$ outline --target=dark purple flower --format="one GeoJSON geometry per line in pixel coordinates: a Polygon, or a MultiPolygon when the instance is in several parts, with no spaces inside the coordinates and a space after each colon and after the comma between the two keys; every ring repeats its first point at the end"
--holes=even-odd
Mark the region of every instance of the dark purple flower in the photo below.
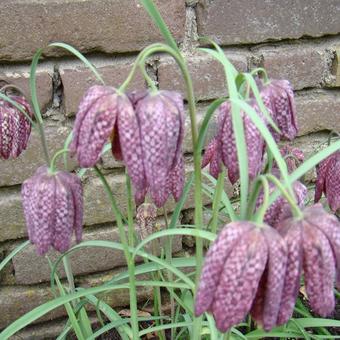
{"type": "Polygon", "coordinates": [[[277,231],[265,225],[261,228],[249,221],[231,222],[224,227],[207,253],[195,302],[195,315],[199,316],[204,312],[212,312],[218,329],[223,332],[242,321],[251,309],[257,320],[267,331],[275,326],[279,310],[286,264],[286,246],[277,231]],[[261,281],[261,294],[258,289],[261,281]]]}
{"type": "Polygon", "coordinates": [[[269,84],[264,84],[260,86],[261,92],[261,97],[265,105],[268,109],[274,121],[281,132],[280,135],[271,128],[274,138],[278,141],[282,138],[290,140],[294,139],[298,131],[294,94],[291,84],[286,80],[270,80],[269,84]]]}
{"type": "Polygon", "coordinates": [[[30,241],[36,245],[37,253],[42,256],[48,251],[51,246],[58,251],[63,252],[69,249],[73,230],[75,231],[76,241],[80,242],[82,235],[83,213],[83,202],[82,187],[80,179],[75,175],[67,172],[61,171],[51,174],[46,166],[41,166],[36,172],[34,176],[26,180],[22,185],[22,196],[24,212],[30,241]]]}
{"type": "MultiPolygon", "coordinates": [[[[31,132],[31,124],[30,122],[21,111],[8,102],[0,99],[0,157],[4,159],[14,158],[18,157],[27,146],[29,137],[31,132]]],[[[28,116],[33,117],[33,113],[27,100],[22,96],[8,94],[8,97],[21,106],[28,116]]]]}
{"type": "Polygon", "coordinates": [[[324,317],[329,316],[334,309],[335,304],[334,291],[334,283],[337,271],[338,286],[340,282],[340,224],[335,216],[327,213],[320,204],[318,204],[305,209],[303,213],[303,218],[299,220],[292,218],[283,221],[277,228],[284,238],[288,248],[288,256],[287,269],[278,321],[278,324],[283,324],[287,322],[292,315],[296,299],[299,291],[301,270],[303,269],[305,278],[305,284],[309,302],[313,311],[324,317]]]}
{"type": "Polygon", "coordinates": [[[95,85],[90,88],[85,95],[80,103],[73,130],[73,138],[70,147],[71,152],[76,154],[78,162],[81,167],[89,167],[94,166],[99,159],[104,144],[108,141],[110,136],[115,131],[115,126],[118,113],[124,110],[133,114],[133,108],[131,103],[127,96],[123,94],[118,94],[116,89],[112,87],[95,85]]]}
{"type": "Polygon", "coordinates": [[[143,95],[135,94],[132,99],[134,103],[134,112],[124,110],[118,114],[118,126],[121,151],[130,176],[135,189],[135,199],[137,204],[143,202],[146,194],[149,190],[152,199],[158,207],[163,206],[169,196],[171,191],[177,201],[182,193],[184,182],[184,164],[182,152],[182,143],[184,135],[184,114],[183,99],[179,93],[168,91],[160,91],[156,94],[148,93],[143,92],[143,95]]]}
{"type": "Polygon", "coordinates": [[[322,193],[324,193],[327,199],[329,205],[332,211],[335,212],[340,209],[340,151],[337,151],[328,157],[320,163],[317,167],[317,178],[316,183],[315,196],[314,201],[317,202],[321,199],[322,193]]]}

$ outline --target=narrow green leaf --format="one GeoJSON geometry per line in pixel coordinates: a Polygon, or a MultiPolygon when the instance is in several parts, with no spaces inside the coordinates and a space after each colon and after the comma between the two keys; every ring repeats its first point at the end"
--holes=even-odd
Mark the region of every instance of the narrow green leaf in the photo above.
{"type": "MultiPolygon", "coordinates": [[[[122,244],[116,242],[95,240],[93,241],[85,241],[73,247],[66,252],[59,256],[59,257],[55,263],[51,275],[51,288],[53,285],[53,280],[54,274],[59,264],[63,257],[73,252],[85,247],[96,247],[112,249],[124,251],[124,248],[122,244]]],[[[169,264],[165,261],[155,256],[140,250],[135,254],[140,256],[153,262],[158,263],[161,267],[169,270],[184,281],[190,288],[194,288],[194,283],[182,272],[172,265],[169,264]]],[[[129,246],[128,250],[131,254],[135,252],[135,248],[129,246]]]]}
{"type": "Polygon", "coordinates": [[[159,29],[165,40],[168,45],[172,48],[178,53],[180,54],[180,52],[176,43],[170,31],[164,21],[157,8],[152,0],[141,0],[141,2],[145,9],[146,10],[158,29],[159,29]]]}
{"type": "Polygon", "coordinates": [[[21,246],[16,247],[13,251],[2,260],[0,264],[0,272],[6,265],[6,264],[10,262],[12,258],[22,250],[27,247],[30,243],[30,241],[28,240],[24,242],[20,245],[21,246]]]}
{"type": "Polygon", "coordinates": [[[216,236],[217,235],[208,231],[194,229],[178,228],[172,228],[174,229],[161,230],[163,231],[156,232],[152,234],[140,242],[136,248],[133,254],[134,258],[144,246],[148,243],[158,238],[169,236],[182,235],[187,235],[191,236],[198,237],[211,241],[215,240],[216,236]]]}
{"type": "Polygon", "coordinates": [[[78,58],[93,72],[97,79],[99,81],[103,84],[105,84],[104,80],[103,79],[98,72],[94,65],[81,53],[73,47],[72,46],[65,43],[55,42],[48,45],[50,47],[58,47],[66,50],[73,54],[78,58]]]}

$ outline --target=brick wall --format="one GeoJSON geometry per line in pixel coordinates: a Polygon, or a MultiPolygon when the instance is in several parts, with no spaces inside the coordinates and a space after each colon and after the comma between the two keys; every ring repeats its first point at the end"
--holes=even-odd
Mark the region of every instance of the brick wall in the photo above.
{"type": "MultiPolygon", "coordinates": [[[[239,70],[246,71],[258,66],[264,66],[271,77],[290,79],[295,89],[300,129],[299,136],[294,143],[310,154],[331,129],[340,129],[340,90],[336,85],[336,50],[340,48],[340,0],[252,0],[171,0],[156,0],[161,12],[187,58],[194,82],[200,122],[209,101],[226,93],[222,68],[214,59],[195,50],[199,36],[208,36],[219,42],[226,54],[239,70]]],[[[96,65],[108,84],[117,86],[125,79],[138,52],[144,47],[161,39],[138,0],[11,0],[1,4],[0,21],[5,29],[0,36],[0,80],[14,83],[29,93],[28,81],[30,61],[36,49],[54,41],[61,41],[71,44],[84,53],[96,65]]],[[[46,51],[38,69],[37,83],[39,100],[44,116],[49,144],[52,152],[60,148],[71,129],[79,101],[84,91],[95,82],[94,77],[80,62],[61,50],[51,49],[46,51]]],[[[18,255],[1,275],[0,304],[5,313],[0,313],[0,329],[51,296],[48,287],[49,276],[46,261],[37,257],[32,247],[18,255]]],[[[38,136],[33,131],[28,150],[18,159],[0,163],[0,259],[25,239],[26,233],[20,199],[20,184],[44,162],[38,136]]],[[[114,219],[100,182],[90,172],[84,180],[85,200],[85,239],[118,240],[114,219]]],[[[95,285],[125,266],[121,254],[103,250],[94,252],[84,250],[72,259],[79,282],[85,285],[95,285]]],[[[183,90],[183,82],[174,61],[165,56],[155,56],[147,69],[161,88],[183,90]]],[[[122,164],[105,155],[100,162],[123,210],[127,207],[122,164]]],[[[189,121],[187,121],[185,148],[188,172],[192,171],[189,121]]],[[[115,307],[127,304],[127,293],[119,292],[106,297],[115,307]]],[[[36,340],[45,332],[36,327],[21,334],[26,339],[33,335],[36,340]]],[[[138,89],[147,87],[142,78],[138,75],[129,88],[138,89]]],[[[46,316],[42,321],[63,317],[65,313],[62,308],[46,316]]],[[[174,252],[181,251],[181,238],[174,241],[174,252]]],[[[144,289],[138,293],[141,300],[146,299],[150,292],[144,289]]],[[[58,330],[61,326],[54,321],[47,327],[58,330]]],[[[194,203],[191,197],[184,208],[191,209],[194,203]]],[[[209,133],[213,134],[217,126],[213,121],[209,133]]],[[[175,203],[169,202],[167,210],[172,211],[175,203]]],[[[70,171],[78,166],[71,160],[70,171]]]]}

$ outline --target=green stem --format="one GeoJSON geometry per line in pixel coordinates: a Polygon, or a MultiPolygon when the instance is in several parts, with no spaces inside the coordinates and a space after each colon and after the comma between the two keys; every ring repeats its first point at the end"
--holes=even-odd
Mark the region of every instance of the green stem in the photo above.
{"type": "Polygon", "coordinates": [[[219,174],[215,190],[212,208],[212,215],[211,228],[211,232],[216,234],[217,232],[218,216],[219,210],[222,194],[224,182],[224,170],[219,174]]]}
{"type": "MultiPolygon", "coordinates": [[[[119,210],[117,205],[112,191],[106,179],[100,170],[96,165],[94,169],[96,173],[100,179],[108,196],[109,197],[112,209],[116,218],[118,228],[121,242],[122,242],[124,253],[127,263],[129,276],[130,290],[129,289],[130,297],[131,323],[133,334],[133,339],[139,340],[138,329],[137,304],[136,284],[135,275],[135,267],[134,258],[130,254],[129,250],[129,246],[124,227],[122,220],[122,216],[119,210]]],[[[133,228],[133,222],[131,226],[131,220],[129,220],[128,227],[129,231],[133,228]]],[[[134,241],[131,238],[130,234],[134,234],[129,232],[129,237],[129,241],[134,241]]],[[[129,200],[131,200],[131,191],[130,196],[129,200]]]]}
{"type": "Polygon", "coordinates": [[[258,213],[256,214],[255,221],[260,224],[262,224],[266,211],[268,207],[269,201],[269,186],[268,181],[265,176],[266,175],[260,175],[257,179],[256,181],[258,181],[262,183],[263,189],[263,201],[261,205],[258,210],[258,213]]]}
{"type": "Polygon", "coordinates": [[[38,121],[38,127],[40,134],[41,142],[43,149],[43,151],[46,163],[50,166],[50,160],[47,143],[45,134],[44,127],[42,122],[38,121]]]}
{"type": "Polygon", "coordinates": [[[130,247],[134,247],[135,234],[133,218],[133,211],[132,192],[131,181],[126,171],[126,184],[128,200],[128,237],[129,245],[130,247]]]}
{"type": "Polygon", "coordinates": [[[70,151],[67,149],[62,149],[58,151],[57,151],[52,158],[50,164],[50,171],[51,173],[55,173],[56,171],[56,163],[57,159],[60,155],[68,153],[70,151]]]}
{"type": "MultiPolygon", "coordinates": [[[[172,264],[172,237],[167,235],[166,240],[165,249],[166,259],[169,264],[172,264]]],[[[170,298],[171,318],[172,322],[174,322],[175,308],[175,304],[173,294],[174,292],[172,288],[169,288],[170,298]]],[[[163,207],[163,212],[165,223],[166,230],[168,230],[169,226],[167,214],[165,207],[163,207]]],[[[173,280],[173,276],[172,272],[168,271],[168,279],[171,283],[173,280]]],[[[175,329],[171,329],[171,339],[173,339],[175,329]]]]}
{"type": "Polygon", "coordinates": [[[160,47],[162,47],[163,46],[159,43],[155,43],[155,44],[150,45],[141,51],[137,57],[130,72],[125,80],[121,85],[118,90],[119,93],[124,93],[132,80],[139,67],[143,68],[141,66],[145,61],[145,60],[148,56],[153,54],[157,52],[160,47]]]}
{"type": "Polygon", "coordinates": [[[266,174],[266,177],[275,184],[276,187],[280,190],[282,194],[288,202],[292,208],[293,214],[295,217],[299,218],[303,217],[303,215],[300,209],[296,203],[295,200],[288,192],[284,187],[283,185],[274,175],[270,174],[266,174]]]}
{"type": "Polygon", "coordinates": [[[253,77],[256,74],[262,74],[264,80],[264,84],[268,84],[269,82],[268,76],[266,70],[264,68],[260,67],[258,68],[256,68],[251,71],[250,73],[253,77]]]}
{"type": "Polygon", "coordinates": [[[255,180],[253,183],[251,193],[249,197],[249,199],[247,209],[246,219],[248,220],[252,220],[252,216],[253,216],[256,205],[257,198],[259,194],[261,186],[261,185],[260,181],[255,180]]]}

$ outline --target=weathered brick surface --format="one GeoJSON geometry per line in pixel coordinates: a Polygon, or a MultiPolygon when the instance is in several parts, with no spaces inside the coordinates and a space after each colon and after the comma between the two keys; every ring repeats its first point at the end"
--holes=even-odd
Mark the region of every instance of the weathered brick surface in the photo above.
{"type": "MultiPolygon", "coordinates": [[[[33,175],[38,166],[45,164],[45,162],[39,134],[37,130],[33,128],[32,131],[29,142],[28,147],[18,158],[10,160],[0,160],[0,167],[1,171],[0,182],[0,186],[8,186],[22,183],[26,179],[33,175]]],[[[51,155],[63,147],[64,142],[71,130],[71,126],[63,126],[55,122],[47,122],[46,127],[46,135],[47,141],[51,155]]],[[[70,163],[70,169],[74,168],[75,164],[72,160],[70,163]]]]}
{"type": "MultiPolygon", "coordinates": [[[[138,0],[127,1],[123,0],[87,0],[83,1],[63,0],[48,1],[44,0],[16,0],[3,2],[0,15],[0,20],[7,33],[0,36],[0,60],[22,60],[32,58],[35,51],[51,42],[58,41],[69,43],[84,52],[101,51],[109,53],[116,52],[126,52],[139,50],[150,43],[158,41],[162,38],[154,26],[143,7],[138,0]]],[[[185,11],[185,3],[181,0],[157,0],[156,2],[159,8],[176,39],[181,40],[184,33],[185,11]]],[[[56,53],[48,50],[48,56],[56,53]]]]}
{"type": "Polygon", "coordinates": [[[230,0],[232,1],[218,0],[213,1],[207,0],[200,0],[198,4],[198,32],[200,36],[208,36],[215,39],[221,44],[225,45],[245,43],[255,43],[275,39],[296,39],[305,36],[319,37],[323,35],[336,34],[340,32],[339,16],[340,12],[339,0],[300,0],[296,1],[284,0],[279,1],[275,0],[255,0],[250,3],[249,0],[230,0]]]}
{"type": "MultiPolygon", "coordinates": [[[[205,100],[227,95],[226,83],[225,78],[225,73],[222,65],[214,58],[206,54],[199,54],[188,59],[188,67],[193,81],[195,96],[197,100],[205,100]]],[[[173,59],[167,58],[162,58],[158,70],[159,87],[162,89],[175,90],[182,92],[185,97],[186,94],[185,84],[179,68],[173,59]]],[[[248,52],[236,52],[230,51],[225,53],[230,60],[239,71],[247,71],[247,60],[248,52]]]]}
{"type": "MultiPolygon", "coordinates": [[[[60,67],[60,73],[64,91],[64,100],[65,114],[69,116],[77,112],[79,103],[84,94],[89,87],[95,84],[100,84],[100,83],[89,69],[84,67],[84,64],[74,63],[70,63],[60,67]]],[[[93,61],[98,70],[98,71],[103,78],[106,84],[117,88],[121,85],[128,75],[131,70],[135,58],[126,58],[128,59],[118,61],[110,62],[106,59],[101,61],[97,59],[93,61]],[[99,65],[104,64],[103,67],[99,65]]],[[[130,90],[139,90],[145,88],[145,83],[143,78],[138,71],[129,87],[130,90]]]]}
{"type": "Polygon", "coordinates": [[[299,135],[303,135],[318,131],[327,130],[340,130],[340,97],[338,91],[323,91],[308,92],[296,96],[296,103],[299,127],[299,135]]]}
{"type": "Polygon", "coordinates": [[[279,79],[288,79],[292,84],[295,90],[299,90],[305,88],[318,87],[325,82],[330,72],[330,67],[329,54],[326,50],[326,47],[322,48],[311,44],[296,44],[285,46],[271,46],[258,49],[255,50],[255,54],[262,59],[261,66],[265,68],[270,78],[279,79]]]}
{"type": "MultiPolygon", "coordinates": [[[[12,84],[19,87],[24,93],[30,99],[29,77],[30,71],[28,67],[0,67],[0,87],[4,83],[12,84]]],[[[39,103],[41,109],[45,109],[50,103],[52,99],[52,76],[53,70],[48,68],[44,69],[40,69],[36,74],[36,79],[37,95],[39,103]]]]}
{"type": "MultiPolygon", "coordinates": [[[[83,275],[99,271],[103,271],[122,266],[126,264],[124,253],[120,250],[90,247],[84,248],[70,255],[70,260],[72,265],[73,271],[75,275],[83,275]]],[[[51,280],[50,279],[49,265],[45,257],[37,256],[34,245],[30,245],[14,257],[13,261],[16,283],[19,284],[32,284],[51,280]]],[[[83,241],[94,240],[102,240],[107,241],[120,242],[119,232],[116,227],[111,226],[103,228],[94,228],[92,231],[84,233],[83,241]]],[[[173,253],[182,249],[181,236],[173,238],[173,253]]],[[[59,255],[56,251],[51,251],[47,254],[52,261],[56,260],[59,255]]],[[[165,229],[165,223],[160,219],[156,225],[161,229],[165,229]]],[[[61,270],[61,277],[65,277],[65,271],[61,270]]],[[[160,243],[163,248],[165,239],[163,238],[160,243]]],[[[159,255],[162,247],[158,247],[159,255]]],[[[138,262],[143,260],[140,258],[136,258],[138,262]]],[[[147,248],[148,253],[151,250],[147,248]]]]}
{"type": "MultiPolygon", "coordinates": [[[[2,287],[0,291],[1,310],[6,312],[0,313],[0,329],[5,327],[20,317],[34,308],[54,298],[48,284],[29,287],[21,286],[14,286],[2,287]]],[[[111,290],[108,292],[100,295],[102,300],[114,307],[125,306],[129,304],[129,290],[125,289],[118,290],[111,290]]],[[[79,280],[79,286],[88,287],[97,286],[102,284],[111,279],[113,275],[121,271],[121,269],[109,272],[105,275],[95,276],[83,280],[79,280]]],[[[52,320],[60,317],[66,315],[66,311],[64,307],[60,307],[47,314],[38,320],[39,322],[43,321],[52,320]]],[[[138,301],[144,301],[150,298],[152,294],[150,287],[140,287],[137,294],[138,301]]],[[[90,309],[93,310],[92,306],[90,309]]]]}

